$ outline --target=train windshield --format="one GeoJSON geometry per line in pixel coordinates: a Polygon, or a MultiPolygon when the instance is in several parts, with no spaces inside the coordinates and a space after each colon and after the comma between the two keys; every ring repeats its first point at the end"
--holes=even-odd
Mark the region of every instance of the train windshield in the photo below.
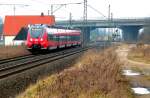
{"type": "Polygon", "coordinates": [[[43,28],[31,28],[30,33],[32,38],[38,38],[42,36],[43,32],[43,28]]]}

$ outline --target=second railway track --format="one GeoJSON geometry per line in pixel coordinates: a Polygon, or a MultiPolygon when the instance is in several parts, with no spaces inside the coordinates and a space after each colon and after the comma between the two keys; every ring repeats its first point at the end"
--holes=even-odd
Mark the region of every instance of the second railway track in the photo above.
{"type": "Polygon", "coordinates": [[[35,55],[30,54],[28,55],[21,56],[10,58],[4,59],[0,59],[0,64],[6,63],[19,60],[32,57],[35,55]]]}
{"type": "Polygon", "coordinates": [[[76,48],[72,49],[69,49],[65,50],[50,54],[35,56],[34,58],[34,56],[30,58],[20,59],[19,60],[6,63],[7,62],[0,64],[0,79],[2,79],[15,74],[19,73],[32,68],[39,66],[43,64],[49,63],[56,60],[62,59],[62,58],[76,54],[77,54],[86,50],[90,48],[76,48]]]}

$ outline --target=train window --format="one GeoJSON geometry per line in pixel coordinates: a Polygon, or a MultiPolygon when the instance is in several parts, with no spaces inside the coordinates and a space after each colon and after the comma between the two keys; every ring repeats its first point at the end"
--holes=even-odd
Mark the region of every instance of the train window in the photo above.
{"type": "Polygon", "coordinates": [[[59,41],[59,36],[53,35],[52,34],[48,34],[48,40],[55,41],[59,41]]]}
{"type": "Polygon", "coordinates": [[[80,40],[80,36],[71,36],[71,41],[79,41],[80,40]]]}
{"type": "Polygon", "coordinates": [[[53,40],[55,41],[59,41],[59,36],[53,36],[53,40]]]}
{"type": "Polygon", "coordinates": [[[43,28],[32,28],[31,27],[30,32],[32,38],[37,38],[42,36],[43,32],[43,28]]]}
{"type": "Polygon", "coordinates": [[[71,41],[71,37],[70,36],[66,36],[67,41],[71,41]]]}
{"type": "Polygon", "coordinates": [[[48,40],[53,40],[53,35],[49,34],[48,35],[48,40]]]}
{"type": "Polygon", "coordinates": [[[59,41],[67,41],[67,36],[59,36],[59,41]]]}

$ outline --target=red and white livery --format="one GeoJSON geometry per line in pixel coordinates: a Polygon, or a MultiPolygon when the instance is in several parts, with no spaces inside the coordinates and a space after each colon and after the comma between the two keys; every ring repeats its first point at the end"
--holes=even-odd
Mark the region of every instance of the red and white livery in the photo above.
{"type": "Polygon", "coordinates": [[[69,29],[57,27],[56,29],[56,27],[52,27],[45,25],[30,25],[29,28],[27,36],[27,40],[26,43],[27,47],[29,50],[38,49],[51,49],[62,48],[66,47],[77,46],[77,45],[79,46],[81,45],[80,34],[81,36],[81,31],[79,30],[73,29],[69,29]]]}

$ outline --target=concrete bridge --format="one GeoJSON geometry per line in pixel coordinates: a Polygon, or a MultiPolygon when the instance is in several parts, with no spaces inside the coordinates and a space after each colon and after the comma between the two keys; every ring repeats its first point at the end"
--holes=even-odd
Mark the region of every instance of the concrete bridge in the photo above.
{"type": "Polygon", "coordinates": [[[139,29],[140,29],[145,26],[150,25],[150,18],[138,18],[136,19],[116,19],[110,20],[106,19],[102,20],[87,20],[87,23],[84,23],[83,20],[79,20],[65,21],[56,21],[56,25],[58,26],[73,27],[80,28],[81,30],[85,30],[86,28],[86,32],[83,33],[85,33],[83,38],[87,41],[89,41],[90,37],[90,31],[97,28],[118,28],[122,29],[123,33],[123,37],[125,41],[137,41],[138,35],[138,33],[139,29]]]}

